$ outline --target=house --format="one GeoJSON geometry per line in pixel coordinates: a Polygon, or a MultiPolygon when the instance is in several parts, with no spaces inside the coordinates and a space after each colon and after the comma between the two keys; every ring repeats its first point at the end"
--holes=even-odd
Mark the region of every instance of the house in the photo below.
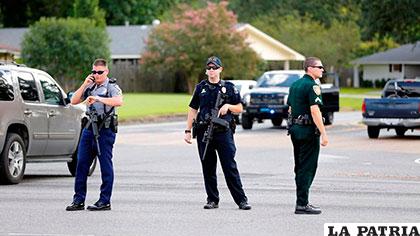
{"type": "MultiPolygon", "coordinates": [[[[125,25],[121,26],[107,26],[107,31],[111,39],[110,45],[111,59],[116,62],[127,60],[134,62],[140,58],[146,47],[146,40],[153,27],[152,25],[125,25]]],[[[247,36],[246,40],[250,46],[263,60],[270,61],[284,61],[284,69],[289,69],[289,61],[304,61],[305,57],[297,52],[249,24],[240,23],[236,25],[236,29],[241,32],[245,32],[247,36]]],[[[10,54],[16,58],[20,58],[20,50],[23,37],[28,28],[2,28],[0,31],[0,49],[9,49],[10,54]]]]}
{"type": "Polygon", "coordinates": [[[420,41],[415,42],[417,43],[403,45],[400,47],[377,53],[357,59],[351,62],[353,65],[353,82],[354,87],[360,87],[359,69],[362,69],[362,78],[366,81],[370,81],[394,79],[412,79],[420,77],[420,41]]]}
{"type": "MultiPolygon", "coordinates": [[[[138,81],[139,73],[139,69],[138,65],[142,55],[146,49],[146,45],[148,36],[152,30],[158,23],[155,21],[153,25],[136,25],[108,26],[106,29],[110,38],[110,48],[112,63],[111,62],[113,76],[124,79],[122,82],[122,88],[126,91],[137,91],[144,90],[143,86],[151,86],[145,90],[157,91],[161,91],[158,84],[152,85],[148,82],[142,81],[138,81]]],[[[273,38],[249,24],[240,23],[236,25],[235,29],[246,34],[246,41],[253,50],[265,61],[280,63],[276,69],[290,69],[290,61],[304,61],[305,57],[282,43],[273,38]]],[[[24,35],[29,28],[4,28],[0,30],[0,57],[4,57],[4,60],[12,60],[20,57],[21,45],[24,35]]],[[[155,81],[151,83],[165,83],[165,81],[155,81]]]]}
{"type": "Polygon", "coordinates": [[[245,32],[246,36],[246,41],[249,45],[263,60],[268,61],[284,61],[283,70],[290,70],[290,61],[304,61],[305,57],[282,43],[249,24],[242,24],[237,24],[236,29],[240,32],[245,32]]]}

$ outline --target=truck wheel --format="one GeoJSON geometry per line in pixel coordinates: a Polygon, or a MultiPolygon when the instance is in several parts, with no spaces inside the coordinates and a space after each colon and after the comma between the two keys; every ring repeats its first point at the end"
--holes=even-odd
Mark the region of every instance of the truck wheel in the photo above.
{"type": "Polygon", "coordinates": [[[373,126],[368,126],[367,129],[368,134],[369,138],[374,139],[378,138],[380,132],[380,128],[373,126]]]}
{"type": "Polygon", "coordinates": [[[281,125],[283,121],[283,119],[281,118],[273,118],[275,119],[271,119],[273,126],[281,126],[281,125]]]}
{"type": "MultiPolygon", "coordinates": [[[[76,175],[77,160],[77,156],[78,150],[77,148],[76,150],[72,156],[72,161],[68,162],[67,163],[68,168],[70,172],[73,177],[76,175]]],[[[95,157],[93,161],[91,166],[90,167],[88,174],[88,176],[91,176],[93,173],[96,167],[97,161],[97,157],[95,157]]]]}
{"type": "Polygon", "coordinates": [[[18,134],[14,133],[7,134],[5,145],[2,152],[0,156],[0,184],[18,184],[23,178],[26,166],[26,152],[23,140],[18,134]]]}
{"type": "Polygon", "coordinates": [[[405,132],[408,130],[405,128],[397,128],[395,129],[397,136],[401,137],[405,135],[405,132]]]}
{"type": "Polygon", "coordinates": [[[332,124],[334,120],[334,114],[333,112],[329,112],[324,116],[325,120],[324,124],[327,125],[332,125],[332,124]]]}
{"type": "Polygon", "coordinates": [[[242,117],[242,125],[243,129],[247,130],[248,129],[252,129],[253,123],[253,119],[252,119],[248,116],[243,114],[242,117]]]}

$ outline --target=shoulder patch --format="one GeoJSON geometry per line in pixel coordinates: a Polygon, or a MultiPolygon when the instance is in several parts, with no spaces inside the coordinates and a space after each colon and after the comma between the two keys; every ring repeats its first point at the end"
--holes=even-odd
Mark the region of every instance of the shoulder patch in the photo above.
{"type": "Polygon", "coordinates": [[[233,88],[234,89],[234,93],[237,94],[239,93],[239,91],[235,85],[233,88]]]}
{"type": "Polygon", "coordinates": [[[319,95],[317,96],[321,95],[321,90],[319,85],[315,85],[314,84],[313,89],[316,95],[319,95]]]}

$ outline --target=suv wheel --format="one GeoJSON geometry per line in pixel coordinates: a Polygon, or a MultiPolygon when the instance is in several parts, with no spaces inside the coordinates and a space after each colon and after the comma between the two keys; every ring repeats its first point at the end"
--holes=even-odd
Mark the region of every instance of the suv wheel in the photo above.
{"type": "Polygon", "coordinates": [[[367,129],[368,134],[369,138],[374,139],[378,138],[380,132],[380,128],[373,126],[368,126],[367,129]]]}
{"type": "MultiPolygon", "coordinates": [[[[77,161],[77,156],[78,150],[77,148],[72,157],[72,161],[67,163],[67,164],[69,171],[73,177],[76,175],[77,161]]],[[[90,167],[88,174],[88,176],[91,176],[93,173],[96,167],[97,161],[97,156],[96,156],[93,161],[90,167]]]]}
{"type": "Polygon", "coordinates": [[[242,114],[242,126],[244,130],[248,129],[252,129],[253,123],[253,119],[248,116],[244,114],[242,114]]]}
{"type": "Polygon", "coordinates": [[[3,151],[0,156],[0,183],[5,184],[18,184],[23,178],[26,165],[26,152],[23,140],[18,134],[14,133],[8,133],[6,139],[5,145],[3,151]]]}
{"type": "Polygon", "coordinates": [[[283,121],[283,119],[281,118],[274,118],[272,119],[271,120],[273,125],[276,126],[281,126],[281,125],[283,121]]]}

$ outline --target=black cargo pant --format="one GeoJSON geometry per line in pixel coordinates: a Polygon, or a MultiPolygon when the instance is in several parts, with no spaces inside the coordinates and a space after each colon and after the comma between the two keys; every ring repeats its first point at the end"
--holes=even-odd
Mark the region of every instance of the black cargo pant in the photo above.
{"type": "MultiPolygon", "coordinates": [[[[236,204],[239,204],[243,202],[247,202],[247,197],[246,197],[242,186],[239,172],[237,168],[237,165],[234,159],[236,151],[233,136],[231,129],[226,130],[228,131],[218,133],[214,132],[213,138],[210,143],[204,161],[201,161],[204,179],[205,187],[207,195],[207,201],[218,203],[219,201],[219,192],[217,186],[217,177],[216,173],[217,163],[217,157],[216,153],[217,151],[228,188],[236,204]]],[[[199,130],[197,133],[197,142],[200,159],[202,157],[206,144],[202,140],[204,134],[204,130],[199,130]]]]}
{"type": "Polygon", "coordinates": [[[294,154],[295,168],[294,166],[296,189],[297,199],[296,204],[300,206],[306,206],[308,203],[309,189],[314,179],[317,168],[318,159],[320,148],[320,136],[314,132],[315,128],[306,126],[294,125],[290,128],[291,139],[293,144],[294,150],[294,154]]]}

